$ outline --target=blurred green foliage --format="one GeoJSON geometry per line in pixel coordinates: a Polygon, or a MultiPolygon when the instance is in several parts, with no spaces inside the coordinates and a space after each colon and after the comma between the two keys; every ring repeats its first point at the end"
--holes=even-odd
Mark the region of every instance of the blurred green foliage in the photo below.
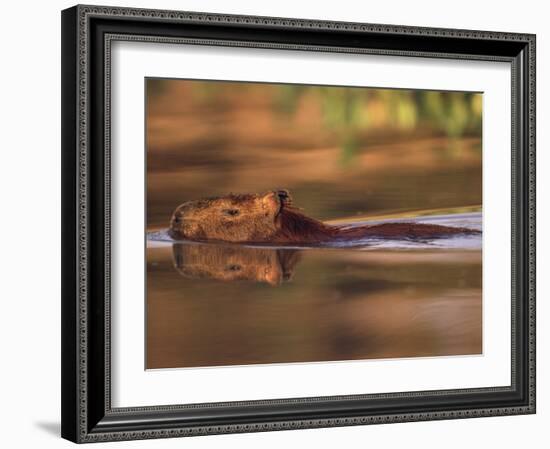
{"type": "Polygon", "coordinates": [[[360,129],[368,129],[376,126],[410,130],[418,126],[428,127],[444,133],[450,137],[459,137],[469,133],[477,133],[481,128],[481,93],[438,91],[361,88],[304,86],[300,85],[280,85],[274,90],[276,103],[280,112],[291,115],[297,110],[300,100],[307,95],[316,99],[322,108],[325,124],[331,128],[360,129]],[[378,111],[378,120],[370,120],[370,116],[378,111]]]}
{"type": "MultiPolygon", "coordinates": [[[[469,135],[480,136],[482,124],[482,93],[401,89],[327,86],[318,86],[291,84],[263,84],[243,82],[195,81],[190,92],[192,101],[215,108],[231,104],[231,97],[238,96],[245,101],[248,95],[258,95],[258,91],[272,106],[276,115],[292,121],[297,115],[303,102],[315,104],[321,115],[322,124],[336,139],[341,150],[341,161],[343,165],[348,164],[368,137],[374,133],[406,134],[444,136],[452,140],[469,135]]],[[[148,91],[152,98],[170,94],[166,88],[169,80],[148,78],[148,91]]]]}
{"type": "Polygon", "coordinates": [[[426,129],[433,133],[444,135],[452,139],[456,139],[468,134],[477,134],[481,133],[482,96],[478,93],[438,91],[361,88],[288,85],[279,85],[275,91],[275,103],[279,112],[291,117],[297,112],[300,102],[306,97],[317,102],[321,108],[324,124],[338,135],[342,152],[341,160],[345,164],[351,161],[359,145],[361,136],[376,128],[388,131],[405,132],[426,129]]]}

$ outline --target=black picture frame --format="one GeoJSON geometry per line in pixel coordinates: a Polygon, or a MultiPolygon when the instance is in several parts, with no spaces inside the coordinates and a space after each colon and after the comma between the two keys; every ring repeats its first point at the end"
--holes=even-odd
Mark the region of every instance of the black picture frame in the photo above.
{"type": "Polygon", "coordinates": [[[260,17],[78,5],[62,12],[62,437],[78,443],[241,432],[247,432],[535,413],[535,35],[526,34],[260,17]],[[137,40],[147,42],[188,43],[257,48],[341,52],[510,62],[512,72],[512,116],[510,121],[512,140],[512,329],[511,386],[501,387],[321,397],[208,404],[112,408],[110,384],[110,124],[109,108],[110,88],[110,45],[113,40],[137,40]]]}

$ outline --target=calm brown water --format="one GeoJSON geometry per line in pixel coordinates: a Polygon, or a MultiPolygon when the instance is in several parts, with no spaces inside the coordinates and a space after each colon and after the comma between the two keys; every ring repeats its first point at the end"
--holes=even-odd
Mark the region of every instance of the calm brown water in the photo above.
{"type": "MultiPolygon", "coordinates": [[[[476,98],[462,94],[421,95],[411,91],[343,92],[333,95],[320,90],[291,97],[292,113],[281,113],[281,89],[264,85],[230,84],[213,87],[201,82],[169,81],[149,85],[147,100],[147,229],[151,232],[165,230],[174,207],[185,201],[209,196],[287,188],[305,213],[323,220],[343,221],[410,216],[415,217],[429,210],[459,224],[462,212],[479,212],[466,218],[481,226],[481,119],[466,108],[476,98]],[[359,112],[344,121],[328,117],[342,105],[359,112]]],[[[151,237],[147,247],[147,297],[146,344],[147,368],[187,367],[475,354],[482,351],[481,241],[415,242],[391,242],[372,248],[279,249],[163,242],[151,237]]]]}
{"type": "Polygon", "coordinates": [[[378,358],[481,354],[482,335],[481,322],[481,252],[477,250],[385,250],[368,251],[327,249],[289,250],[227,246],[160,243],[151,242],[148,249],[147,368],[158,368],[343,360],[378,358]]]}

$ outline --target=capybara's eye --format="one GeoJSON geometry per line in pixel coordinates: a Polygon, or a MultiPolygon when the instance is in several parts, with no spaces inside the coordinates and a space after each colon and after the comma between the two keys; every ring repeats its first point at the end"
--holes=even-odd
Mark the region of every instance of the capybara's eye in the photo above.
{"type": "Polygon", "coordinates": [[[229,216],[235,216],[239,214],[239,210],[237,209],[227,209],[223,210],[223,213],[229,216]]]}

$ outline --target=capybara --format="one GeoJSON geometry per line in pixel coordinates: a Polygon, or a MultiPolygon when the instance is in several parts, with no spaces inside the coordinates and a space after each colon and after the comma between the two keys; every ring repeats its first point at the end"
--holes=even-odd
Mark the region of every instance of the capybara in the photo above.
{"type": "Polygon", "coordinates": [[[294,206],[288,190],[275,190],[260,194],[235,194],[186,202],[177,207],[171,217],[169,233],[172,238],[199,241],[214,241],[244,243],[301,244],[314,244],[335,241],[364,239],[369,237],[376,238],[408,239],[423,238],[430,239],[462,234],[479,234],[479,231],[468,228],[409,222],[390,222],[379,224],[369,224],[357,226],[327,224],[306,215],[299,209],[294,206]]]}

